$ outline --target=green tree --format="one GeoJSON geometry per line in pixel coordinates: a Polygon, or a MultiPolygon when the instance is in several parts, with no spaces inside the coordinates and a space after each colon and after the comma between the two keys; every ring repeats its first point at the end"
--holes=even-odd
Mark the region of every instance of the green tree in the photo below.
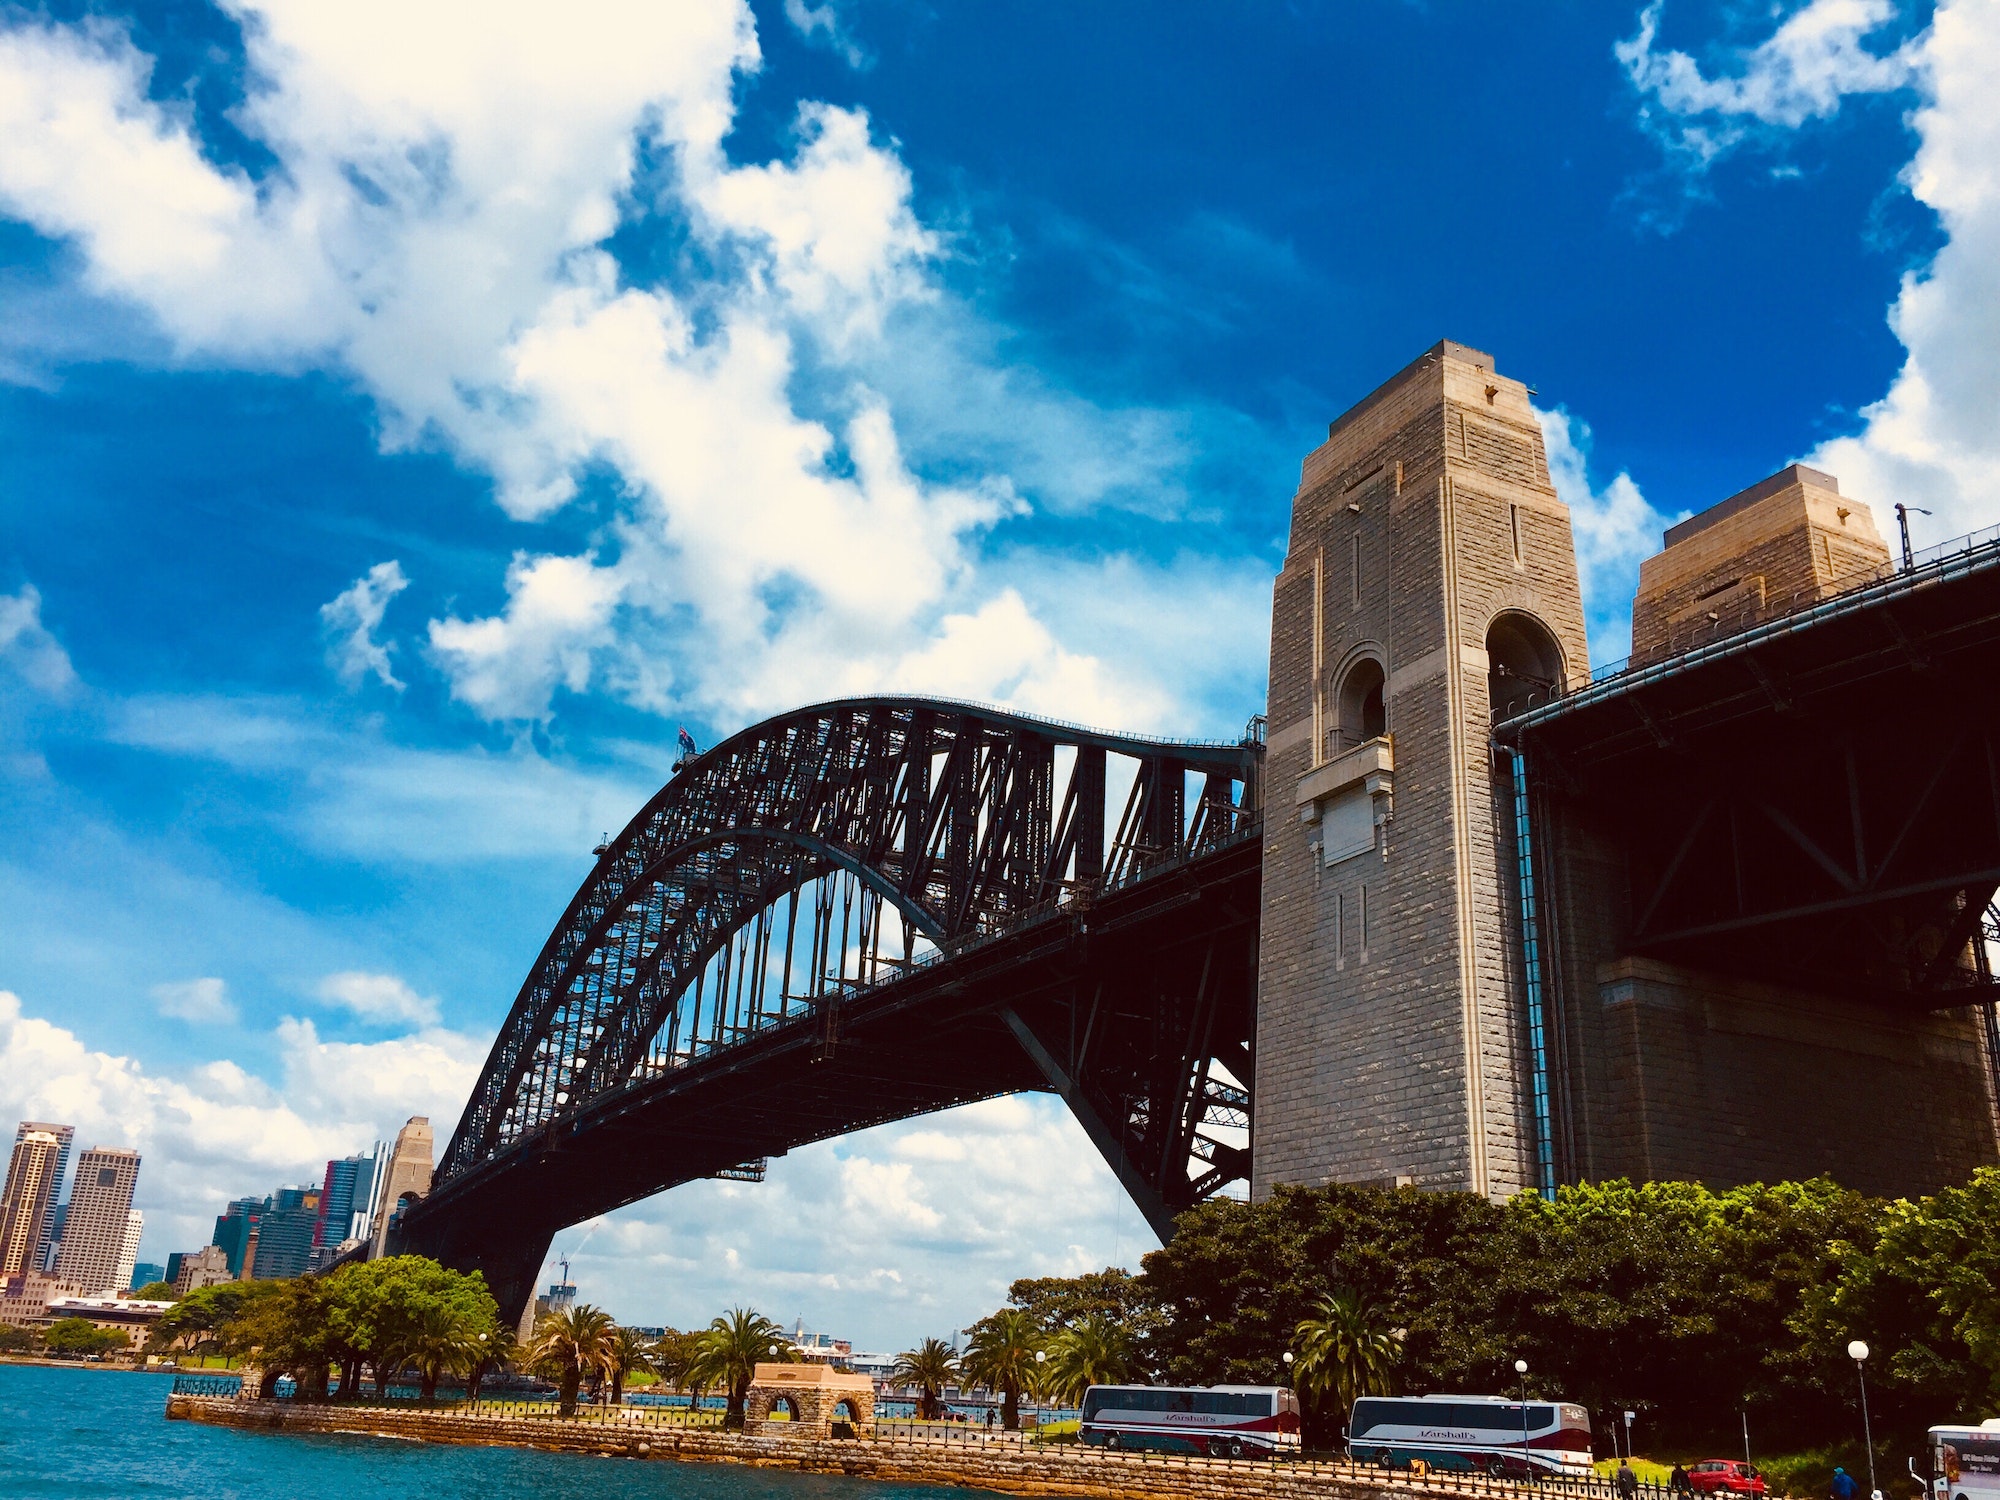
{"type": "Polygon", "coordinates": [[[398,1256],[344,1267],[322,1280],[331,1283],[326,1310],[329,1343],[346,1353],[349,1364],[365,1360],[374,1367],[379,1389],[386,1391],[392,1377],[449,1328],[475,1343],[480,1332],[493,1336],[498,1330],[498,1309],[480,1273],[459,1273],[421,1256],[398,1256]]]}
{"type": "Polygon", "coordinates": [[[148,1352],[184,1351],[200,1355],[220,1352],[222,1330],[242,1312],[260,1284],[251,1282],[233,1282],[196,1289],[163,1314],[150,1329],[146,1346],[148,1352]]]}
{"type": "Polygon", "coordinates": [[[738,1430],[744,1424],[746,1396],[758,1362],[789,1362],[792,1344],[777,1323],[749,1309],[739,1308],[717,1318],[696,1336],[695,1348],[684,1377],[702,1389],[720,1385],[728,1392],[725,1427],[738,1430]]]}
{"type": "Polygon", "coordinates": [[[655,1371],[652,1344],[645,1335],[632,1328],[620,1326],[612,1331],[604,1359],[604,1367],[609,1381],[608,1404],[614,1407],[622,1404],[625,1381],[630,1374],[639,1371],[655,1371]]]}
{"type": "Polygon", "coordinates": [[[0,1353],[13,1353],[26,1352],[34,1347],[34,1336],[30,1330],[10,1324],[0,1323],[0,1353]]]}
{"type": "Polygon", "coordinates": [[[1088,1315],[1056,1335],[1049,1344],[1046,1371],[1043,1382],[1045,1392],[1063,1404],[1076,1405],[1090,1385],[1127,1383],[1139,1373],[1139,1362],[1130,1333],[1124,1327],[1101,1315],[1088,1315]]]}
{"type": "Polygon", "coordinates": [[[48,1329],[44,1337],[45,1346],[50,1352],[65,1355],[101,1354],[128,1345],[126,1335],[120,1331],[100,1329],[83,1317],[57,1319],[48,1329]]]}
{"type": "Polygon", "coordinates": [[[613,1326],[609,1315],[589,1304],[578,1303],[564,1310],[548,1313],[540,1319],[524,1352],[527,1361],[557,1378],[559,1386],[559,1415],[566,1417],[575,1415],[578,1390],[585,1374],[602,1370],[613,1326]]]}
{"type": "Polygon", "coordinates": [[[1002,1394],[1002,1425],[1006,1431],[1018,1431],[1020,1394],[1034,1385],[1038,1374],[1036,1356],[1045,1350],[1047,1340],[1035,1316],[1025,1307],[1004,1308],[975,1324],[960,1366],[964,1376],[1002,1394]]]}
{"type": "Polygon", "coordinates": [[[1007,1302],[1026,1311],[1045,1334],[1051,1334],[1087,1316],[1096,1315],[1110,1318],[1142,1336],[1161,1316],[1144,1280],[1123,1269],[1107,1267],[1103,1270],[1066,1278],[1053,1277],[1016,1279],[1009,1287],[1007,1302]]]}
{"type": "Polygon", "coordinates": [[[281,1375],[291,1374],[303,1400],[324,1400],[333,1355],[326,1313],[328,1286],[317,1277],[293,1280],[250,1283],[248,1294],[234,1317],[221,1328],[218,1343],[224,1352],[244,1357],[262,1370],[267,1391],[281,1375]]]}
{"type": "Polygon", "coordinates": [[[443,1375],[468,1372],[480,1357],[481,1335],[490,1340],[491,1331],[473,1311],[443,1299],[424,1303],[416,1309],[399,1352],[403,1362],[417,1371],[420,1382],[420,1400],[428,1406],[435,1403],[438,1386],[443,1375]]]}
{"type": "Polygon", "coordinates": [[[917,1349],[905,1351],[898,1355],[891,1374],[892,1383],[903,1386],[913,1386],[919,1391],[918,1414],[928,1420],[935,1420],[942,1412],[941,1392],[947,1385],[955,1383],[959,1376],[958,1361],[951,1348],[938,1338],[926,1338],[917,1349]]]}
{"type": "Polygon", "coordinates": [[[153,1281],[144,1285],[132,1294],[136,1300],[164,1301],[176,1301],[178,1295],[173,1285],[164,1281],[153,1281]]]}
{"type": "Polygon", "coordinates": [[[1301,1320],[1294,1328],[1297,1354],[1292,1370],[1293,1382],[1306,1407],[1309,1446],[1329,1447],[1357,1397],[1390,1391],[1398,1353],[1397,1339],[1377,1309],[1349,1288],[1340,1288],[1323,1298],[1314,1316],[1301,1320]]]}

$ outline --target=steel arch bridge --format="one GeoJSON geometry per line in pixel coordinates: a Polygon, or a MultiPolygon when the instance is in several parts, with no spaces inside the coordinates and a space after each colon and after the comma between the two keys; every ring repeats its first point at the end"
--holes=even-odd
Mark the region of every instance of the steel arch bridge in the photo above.
{"type": "Polygon", "coordinates": [[[1158,1234],[1171,1234],[1173,1215],[1246,1175],[1261,841],[1258,738],[1231,744],[1147,741],[939,699],[868,697],[803,708],[751,727],[688,762],[598,857],[520,989],[426,1197],[401,1213],[391,1242],[485,1274],[510,1313],[524,1306],[553,1235],[565,1226],[698,1177],[761,1177],[766,1158],[851,1130],[1026,1088],[1060,1093],[1158,1234]]]}

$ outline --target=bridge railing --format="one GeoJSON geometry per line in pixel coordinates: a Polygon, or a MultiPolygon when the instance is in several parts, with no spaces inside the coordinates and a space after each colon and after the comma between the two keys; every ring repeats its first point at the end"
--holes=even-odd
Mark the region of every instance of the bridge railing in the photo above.
{"type": "Polygon", "coordinates": [[[1699,616],[1673,633],[1659,649],[1595,665],[1586,679],[1565,688],[1534,687],[1515,698],[1509,721],[1589,691],[1610,690],[1646,674],[1674,669],[1710,651],[1724,648],[1752,635],[1776,634],[1873,604],[1879,599],[2000,563],[2000,525],[1994,525],[1914,552],[1907,567],[1895,559],[1835,576],[1827,582],[1801,586],[1783,594],[1767,595],[1759,609],[1741,614],[1699,616]]]}

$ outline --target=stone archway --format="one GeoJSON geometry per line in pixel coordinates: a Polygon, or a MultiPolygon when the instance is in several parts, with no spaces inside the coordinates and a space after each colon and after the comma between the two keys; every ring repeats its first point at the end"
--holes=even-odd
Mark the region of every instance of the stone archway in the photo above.
{"type": "Polygon", "coordinates": [[[826,1438],[832,1435],[835,1423],[843,1424],[852,1435],[865,1436],[873,1424],[874,1383],[866,1377],[819,1364],[758,1364],[745,1401],[745,1435],[775,1437],[826,1438]],[[774,1413],[782,1408],[790,1420],[774,1419],[774,1413]]]}

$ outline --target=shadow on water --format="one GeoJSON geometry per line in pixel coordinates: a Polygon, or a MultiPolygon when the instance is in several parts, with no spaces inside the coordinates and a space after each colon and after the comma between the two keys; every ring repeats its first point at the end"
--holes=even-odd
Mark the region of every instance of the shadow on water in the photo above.
{"type": "Polygon", "coordinates": [[[845,1500],[893,1494],[899,1500],[963,1500],[965,1491],[731,1467],[557,1454],[502,1448],[460,1448],[357,1436],[298,1436],[224,1429],[164,1419],[171,1376],[0,1364],[0,1495],[9,1500],[324,1500],[384,1496],[412,1500],[845,1500]]]}

